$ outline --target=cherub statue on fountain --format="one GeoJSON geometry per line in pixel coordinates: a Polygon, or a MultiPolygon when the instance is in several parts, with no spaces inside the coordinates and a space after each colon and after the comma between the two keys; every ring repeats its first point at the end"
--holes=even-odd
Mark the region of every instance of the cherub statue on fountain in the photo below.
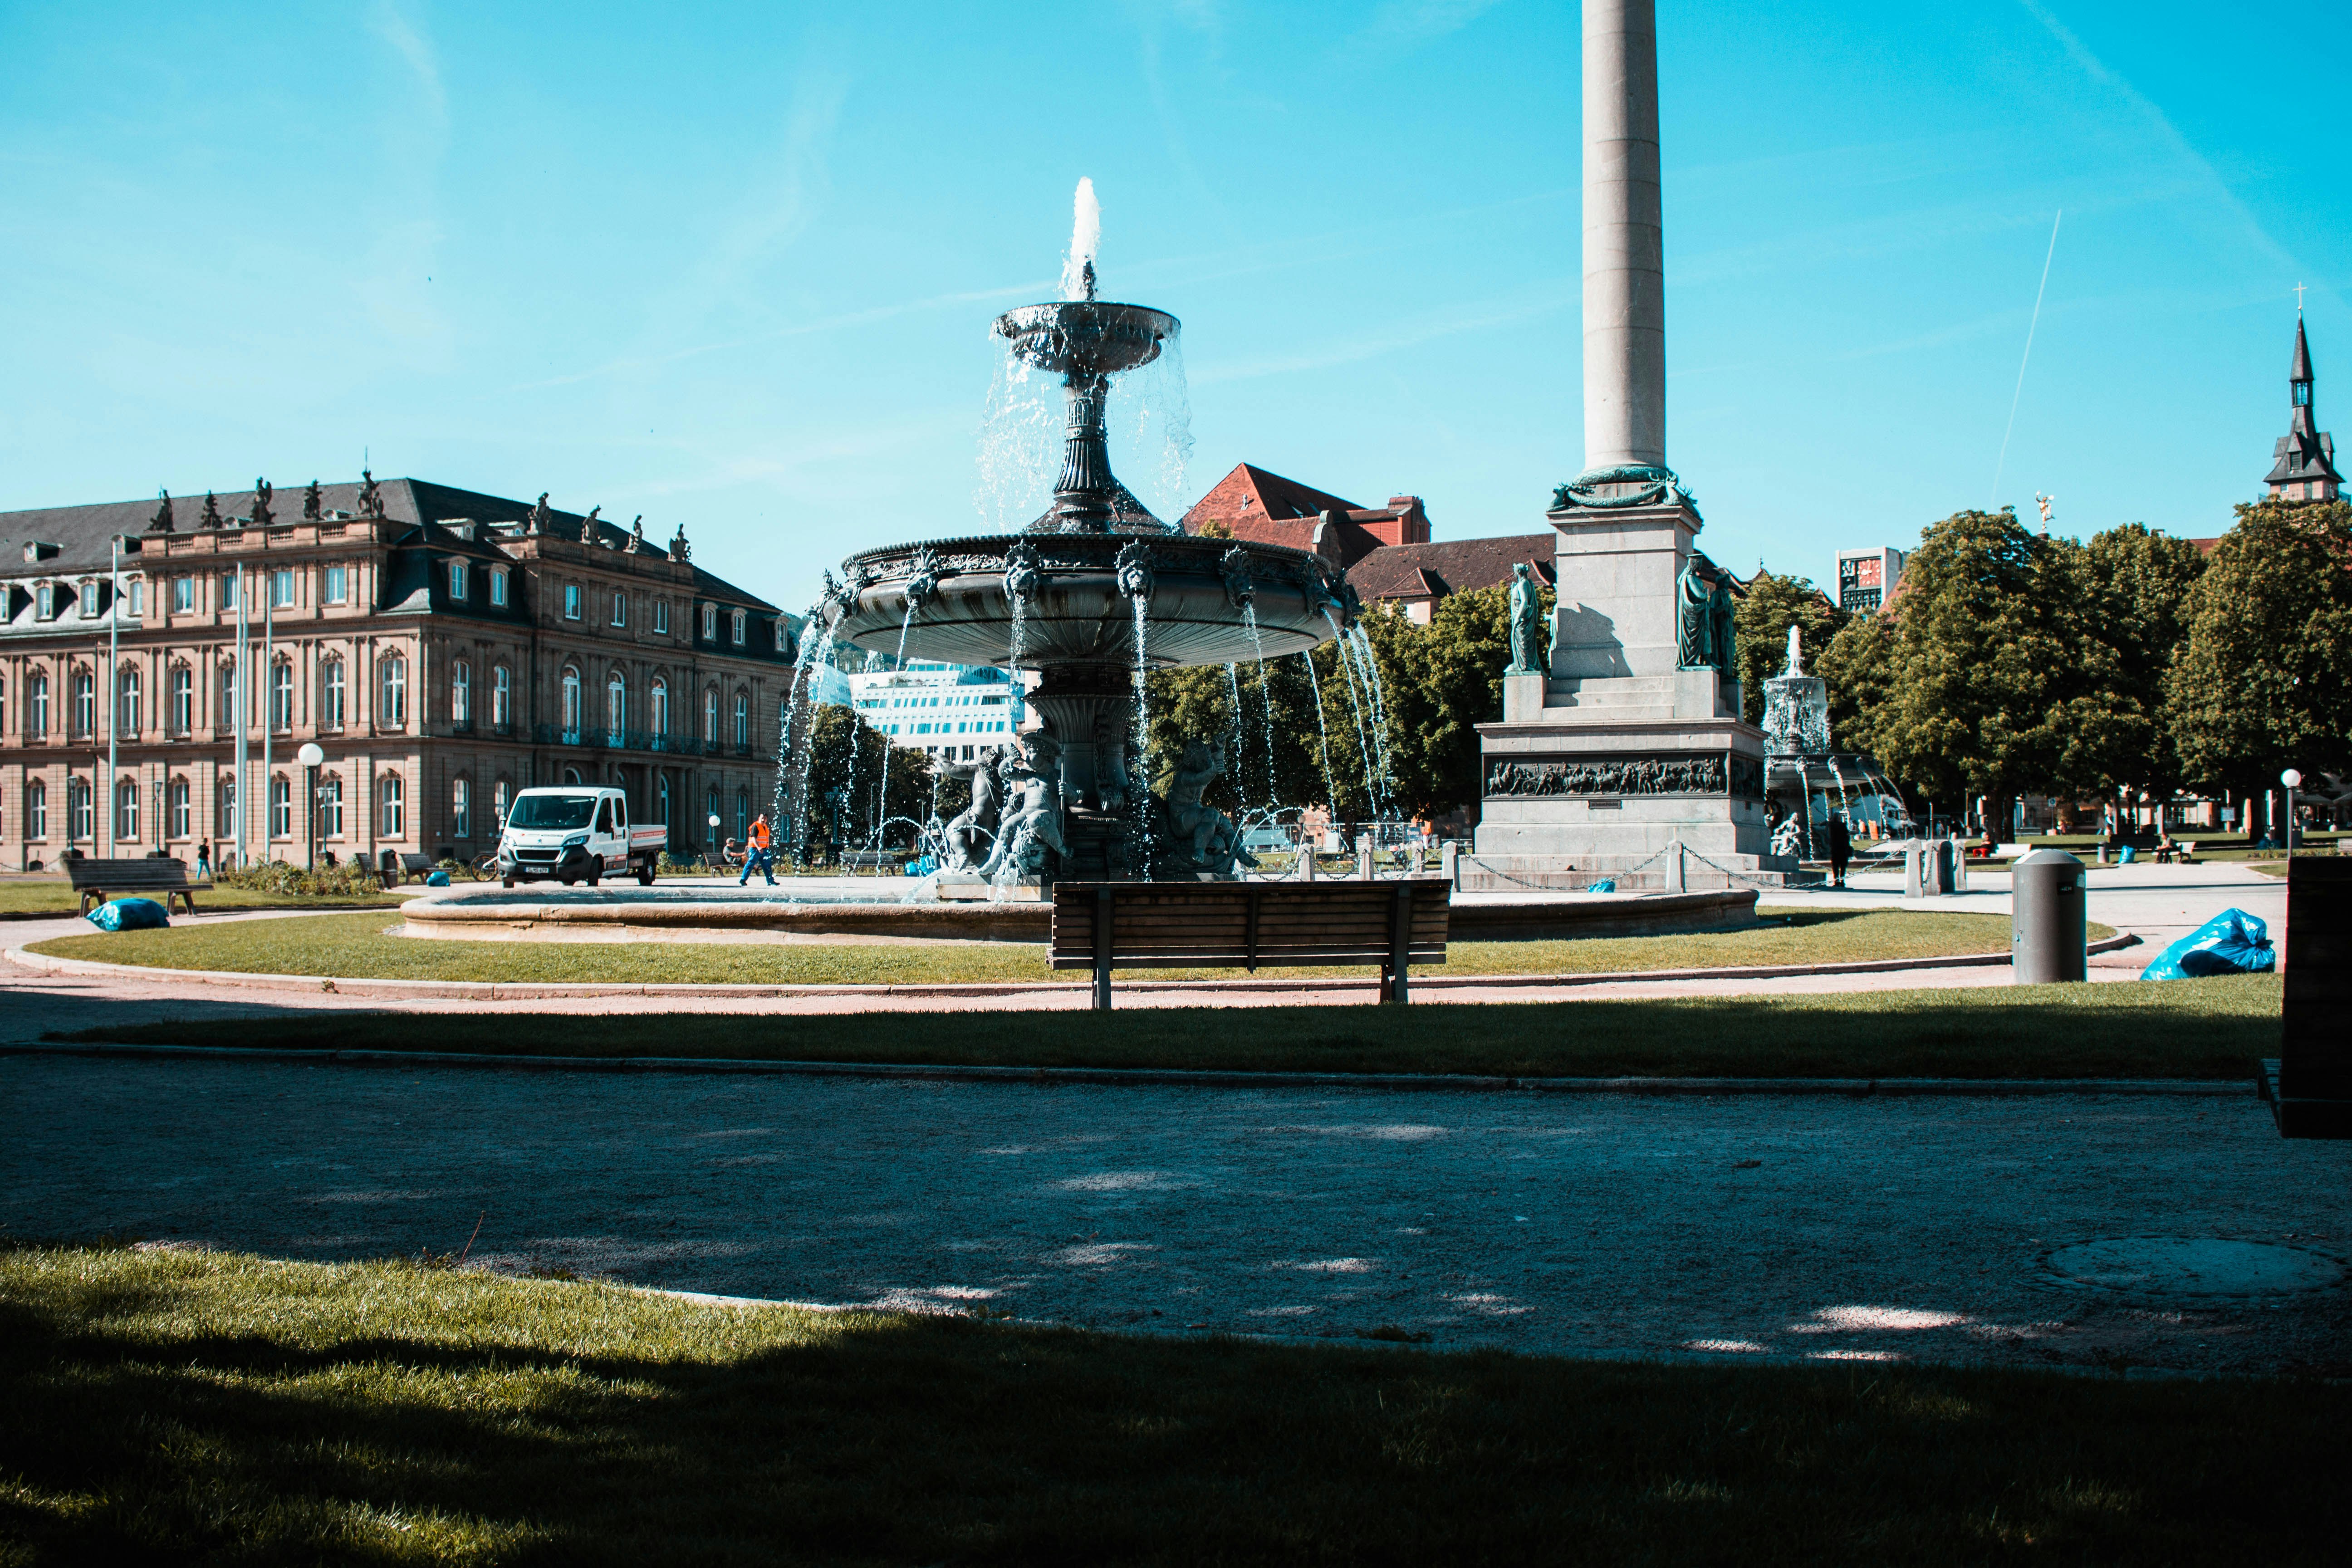
{"type": "Polygon", "coordinates": [[[1000,764],[1009,754],[1009,748],[985,748],[976,763],[952,764],[942,770],[950,776],[971,775],[971,803],[940,831],[945,847],[944,868],[951,871],[974,871],[984,858],[979,853],[980,842],[994,838],[1001,816],[1001,794],[998,773],[1000,764]]]}
{"type": "Polygon", "coordinates": [[[994,847],[980,873],[992,882],[1010,867],[1015,881],[1044,882],[1046,850],[1061,856],[1068,852],[1060,829],[1059,788],[1055,768],[1058,753],[1057,743],[1040,731],[1021,736],[1022,755],[1007,757],[1002,766],[1005,782],[1013,793],[1013,803],[1003,815],[994,847]]]}
{"type": "Polygon", "coordinates": [[[1234,878],[1236,863],[1255,868],[1258,863],[1242,846],[1240,830],[1233,821],[1203,800],[1204,788],[1224,771],[1225,761],[1223,745],[1194,740],[1187,742],[1160,804],[1171,844],[1178,853],[1187,854],[1196,868],[1225,880],[1234,878]]]}

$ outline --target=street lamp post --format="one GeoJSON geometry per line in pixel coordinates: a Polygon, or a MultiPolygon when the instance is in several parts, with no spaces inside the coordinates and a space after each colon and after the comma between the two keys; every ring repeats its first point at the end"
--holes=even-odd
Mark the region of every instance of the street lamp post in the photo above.
{"type": "Polygon", "coordinates": [[[298,759],[305,768],[308,806],[306,837],[309,870],[315,872],[320,829],[320,802],[319,791],[318,772],[325,758],[323,751],[314,741],[304,744],[298,750],[298,759]]]}
{"type": "Polygon", "coordinates": [[[708,826],[711,832],[711,845],[717,847],[719,837],[718,831],[721,825],[721,817],[715,813],[708,816],[708,826]]]}
{"type": "Polygon", "coordinates": [[[2284,846],[2287,858],[2292,858],[2294,844],[2296,825],[2294,793],[2302,781],[2302,776],[2297,769],[2288,768],[2280,776],[2285,796],[2284,846]]]}

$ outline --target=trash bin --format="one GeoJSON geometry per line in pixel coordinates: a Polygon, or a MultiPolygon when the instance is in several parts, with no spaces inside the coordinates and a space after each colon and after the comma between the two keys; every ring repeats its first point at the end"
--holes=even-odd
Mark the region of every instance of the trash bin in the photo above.
{"type": "Polygon", "coordinates": [[[2086,979],[2085,886],[2082,861],[2063,851],[2045,848],[2024,857],[2012,866],[2012,964],[2014,984],[2079,983],[2086,979]]]}

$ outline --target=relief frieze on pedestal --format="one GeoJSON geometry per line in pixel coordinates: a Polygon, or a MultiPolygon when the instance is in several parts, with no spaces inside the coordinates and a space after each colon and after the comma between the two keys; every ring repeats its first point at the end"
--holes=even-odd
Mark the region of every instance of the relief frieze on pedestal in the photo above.
{"type": "Polygon", "coordinates": [[[1765,788],[1761,762],[1725,752],[1696,754],[1503,760],[1489,760],[1484,794],[1489,798],[1556,798],[1649,796],[1731,796],[1761,799],[1765,788]]]}

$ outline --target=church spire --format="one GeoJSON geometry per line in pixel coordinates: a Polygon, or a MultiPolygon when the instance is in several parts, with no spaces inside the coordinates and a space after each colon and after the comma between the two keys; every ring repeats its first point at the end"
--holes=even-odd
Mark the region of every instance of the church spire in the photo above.
{"type": "Polygon", "coordinates": [[[2274,466],[2265,479],[2270,500],[2324,501],[2338,499],[2343,479],[2334,468],[2332,436],[2316,428],[2313,397],[2314,377],[2304,320],[2298,310],[2294,351],[2290,374],[2291,416],[2289,432],[2274,445],[2274,466]]]}

